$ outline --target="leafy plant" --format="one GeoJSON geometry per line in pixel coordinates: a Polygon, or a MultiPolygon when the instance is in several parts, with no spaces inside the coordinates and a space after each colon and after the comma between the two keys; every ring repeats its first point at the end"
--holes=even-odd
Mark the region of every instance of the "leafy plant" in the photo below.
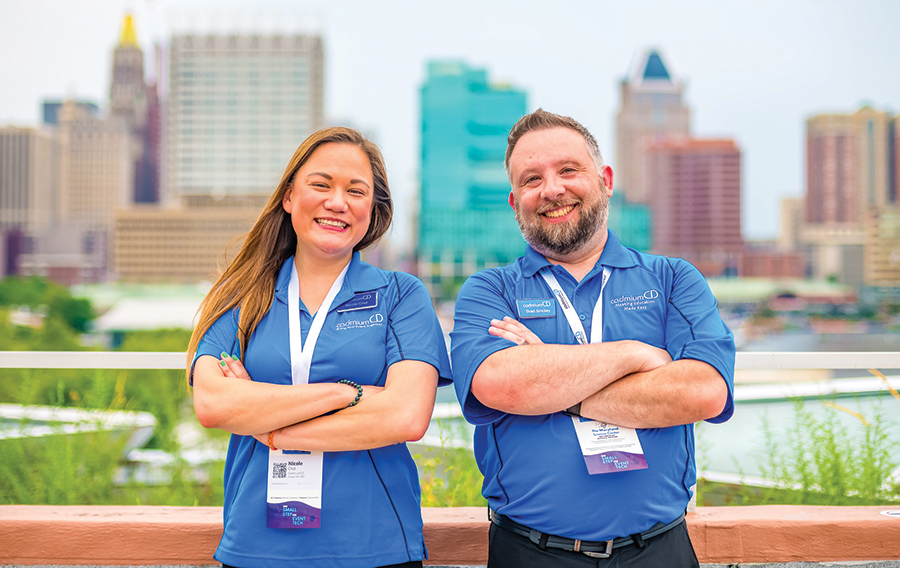
{"type": "MultiPolygon", "coordinates": [[[[764,421],[763,432],[770,453],[766,463],[761,465],[764,477],[774,483],[779,492],[769,492],[768,497],[779,495],[779,502],[792,504],[847,505],[872,505],[900,502],[899,488],[888,480],[896,466],[891,457],[891,450],[897,443],[889,436],[883,410],[879,404],[872,409],[871,419],[861,418],[854,433],[844,428],[839,422],[827,416],[818,418],[807,408],[802,400],[796,400],[794,410],[794,418],[788,429],[786,441],[777,440],[768,421],[764,421]]],[[[823,402],[835,411],[849,411],[833,400],[823,402]]]]}
{"type": "Polygon", "coordinates": [[[457,419],[446,421],[437,418],[441,443],[440,447],[428,449],[414,456],[420,468],[421,500],[422,507],[441,507],[486,506],[487,502],[481,494],[483,479],[470,449],[448,447],[450,438],[466,439],[469,435],[462,420],[457,419]]]}

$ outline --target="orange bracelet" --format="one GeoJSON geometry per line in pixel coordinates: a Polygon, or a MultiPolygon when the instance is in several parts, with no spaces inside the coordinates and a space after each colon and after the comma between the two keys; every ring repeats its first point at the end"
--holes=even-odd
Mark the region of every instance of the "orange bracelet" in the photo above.
{"type": "Polygon", "coordinates": [[[268,437],[268,447],[273,451],[277,451],[277,448],[274,447],[273,441],[274,431],[270,431],[268,437]]]}

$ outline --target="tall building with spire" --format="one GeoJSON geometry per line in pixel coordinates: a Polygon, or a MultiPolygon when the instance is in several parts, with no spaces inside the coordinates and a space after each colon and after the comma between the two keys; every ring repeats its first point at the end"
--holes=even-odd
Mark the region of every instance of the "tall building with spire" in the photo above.
{"type": "Polygon", "coordinates": [[[129,126],[139,128],[143,127],[146,121],[147,113],[147,103],[143,53],[137,43],[132,15],[125,15],[119,43],[113,52],[113,62],[112,77],[110,85],[110,108],[112,115],[123,118],[129,126]]]}
{"type": "Polygon", "coordinates": [[[649,50],[638,59],[629,76],[621,81],[621,105],[616,118],[616,187],[623,192],[628,202],[648,203],[652,198],[652,187],[648,187],[646,175],[646,150],[649,143],[658,142],[666,138],[690,136],[690,111],[683,101],[684,86],[682,81],[673,77],[658,50],[649,50]]]}
{"type": "Polygon", "coordinates": [[[134,203],[151,203],[159,200],[159,125],[160,117],[159,100],[155,84],[148,85],[145,79],[144,56],[138,44],[132,16],[126,15],[123,21],[119,44],[114,50],[112,76],[110,87],[110,114],[113,119],[121,120],[131,132],[138,146],[138,155],[134,166],[133,199],[134,203]]]}

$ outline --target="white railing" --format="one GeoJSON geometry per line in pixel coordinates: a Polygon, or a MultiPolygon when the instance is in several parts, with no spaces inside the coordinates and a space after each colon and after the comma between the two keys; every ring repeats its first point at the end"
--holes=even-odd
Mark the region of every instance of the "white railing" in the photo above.
{"type": "MultiPolygon", "coordinates": [[[[186,365],[186,355],[182,352],[78,352],[0,351],[0,368],[43,369],[125,369],[184,370],[186,365]]],[[[900,352],[737,352],[735,370],[886,369],[900,369],[900,352]]],[[[884,383],[873,377],[864,381],[839,379],[828,381],[805,381],[802,385],[793,384],[789,387],[767,384],[737,386],[734,398],[741,400],[764,398],[781,398],[787,396],[814,396],[839,392],[870,392],[880,390],[884,383]]],[[[435,406],[434,418],[448,418],[462,416],[457,403],[442,403],[435,406]]],[[[900,388],[900,378],[894,377],[889,380],[894,389],[900,388]]]]}
{"type": "MultiPolygon", "coordinates": [[[[186,365],[186,357],[184,352],[86,352],[0,351],[0,368],[59,369],[151,369],[155,370],[184,369],[186,365]]],[[[735,368],[739,370],[822,369],[900,369],[900,352],[737,352],[735,368]]]]}

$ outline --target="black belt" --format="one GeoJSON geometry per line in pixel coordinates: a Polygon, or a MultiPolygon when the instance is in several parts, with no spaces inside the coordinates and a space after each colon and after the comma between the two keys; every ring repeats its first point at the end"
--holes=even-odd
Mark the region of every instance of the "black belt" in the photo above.
{"type": "Polygon", "coordinates": [[[614,549],[634,544],[642,548],[645,540],[658,536],[681,524],[684,518],[684,513],[668,524],[658,523],[646,531],[633,535],[605,541],[584,541],[546,534],[518,523],[504,515],[490,511],[490,520],[499,527],[515,534],[526,537],[541,548],[552,548],[578,552],[597,558],[608,558],[614,549]]]}

